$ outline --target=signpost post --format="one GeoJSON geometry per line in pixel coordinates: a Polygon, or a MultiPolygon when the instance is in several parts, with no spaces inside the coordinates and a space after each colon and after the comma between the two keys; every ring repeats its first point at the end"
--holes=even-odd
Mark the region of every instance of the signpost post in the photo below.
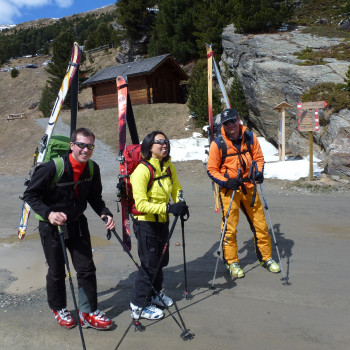
{"type": "Polygon", "coordinates": [[[278,134],[279,146],[279,160],[285,161],[285,114],[286,108],[292,108],[292,106],[286,102],[282,102],[272,109],[277,110],[281,113],[281,117],[279,120],[279,130],[278,134]]]}
{"type": "Polygon", "coordinates": [[[299,117],[298,121],[299,127],[298,125],[298,130],[302,132],[309,132],[309,180],[313,182],[313,131],[319,131],[319,123],[318,108],[325,108],[328,104],[324,101],[316,101],[314,102],[308,102],[298,103],[297,107],[299,111],[298,116],[299,117]]]}

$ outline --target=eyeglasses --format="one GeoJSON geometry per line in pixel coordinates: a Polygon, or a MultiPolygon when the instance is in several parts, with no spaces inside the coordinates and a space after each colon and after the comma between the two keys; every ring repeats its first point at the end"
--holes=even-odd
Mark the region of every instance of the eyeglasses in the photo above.
{"type": "Polygon", "coordinates": [[[225,126],[229,126],[228,125],[236,123],[237,119],[232,119],[230,120],[226,121],[222,124],[225,126]]]}
{"type": "Polygon", "coordinates": [[[168,145],[169,144],[169,140],[164,139],[160,139],[158,140],[154,140],[153,144],[154,143],[155,144],[166,145],[164,144],[168,145]]]}
{"type": "Polygon", "coordinates": [[[72,143],[76,145],[81,149],[89,148],[87,149],[89,150],[93,150],[95,146],[94,144],[88,144],[80,142],[73,141],[75,142],[72,143]]]}

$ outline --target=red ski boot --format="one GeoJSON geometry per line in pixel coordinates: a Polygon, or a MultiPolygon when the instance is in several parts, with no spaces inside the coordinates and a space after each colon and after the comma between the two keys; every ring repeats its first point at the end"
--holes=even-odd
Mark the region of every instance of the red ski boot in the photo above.
{"type": "Polygon", "coordinates": [[[73,318],[70,312],[65,308],[64,308],[60,310],[52,310],[55,316],[56,321],[63,327],[69,329],[73,328],[75,325],[74,319],[73,318]]]}
{"type": "Polygon", "coordinates": [[[91,327],[100,330],[105,330],[110,328],[112,324],[111,320],[106,316],[104,312],[100,311],[97,309],[95,312],[91,313],[86,313],[79,311],[79,315],[80,321],[82,327],[85,328],[91,327]]]}

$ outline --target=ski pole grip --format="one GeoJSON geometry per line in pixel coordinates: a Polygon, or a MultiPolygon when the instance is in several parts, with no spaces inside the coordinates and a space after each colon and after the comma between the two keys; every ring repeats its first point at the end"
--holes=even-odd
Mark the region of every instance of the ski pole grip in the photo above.
{"type": "MultiPolygon", "coordinates": [[[[116,231],[114,230],[110,231],[112,230],[107,230],[107,234],[106,236],[109,241],[111,237],[111,232],[114,232],[112,233],[116,234],[116,231]]],[[[108,222],[108,219],[106,215],[104,218],[101,219],[106,223],[108,222]]]]}
{"type": "MultiPolygon", "coordinates": [[[[186,204],[185,200],[183,196],[183,190],[180,190],[179,193],[178,197],[179,201],[180,202],[181,202],[186,204]]],[[[184,216],[181,216],[181,221],[183,224],[183,221],[187,221],[188,220],[190,215],[188,209],[187,212],[184,216]]]]}
{"type": "Polygon", "coordinates": [[[178,197],[179,201],[184,202],[185,202],[183,195],[183,190],[180,190],[179,192],[179,196],[178,197]]]}

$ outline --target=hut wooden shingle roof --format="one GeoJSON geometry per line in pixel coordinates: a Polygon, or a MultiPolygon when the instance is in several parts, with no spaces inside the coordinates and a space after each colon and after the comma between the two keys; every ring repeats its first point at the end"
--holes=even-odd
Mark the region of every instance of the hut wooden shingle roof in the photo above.
{"type": "Polygon", "coordinates": [[[85,86],[93,85],[93,84],[111,80],[115,80],[117,76],[123,75],[128,77],[139,75],[148,74],[152,72],[161,64],[166,60],[170,60],[173,61],[174,65],[179,68],[178,71],[181,76],[181,80],[187,80],[188,76],[168,53],[164,55],[148,58],[138,61],[131,62],[119,65],[108,67],[103,69],[85,81],[82,85],[85,86]]]}

